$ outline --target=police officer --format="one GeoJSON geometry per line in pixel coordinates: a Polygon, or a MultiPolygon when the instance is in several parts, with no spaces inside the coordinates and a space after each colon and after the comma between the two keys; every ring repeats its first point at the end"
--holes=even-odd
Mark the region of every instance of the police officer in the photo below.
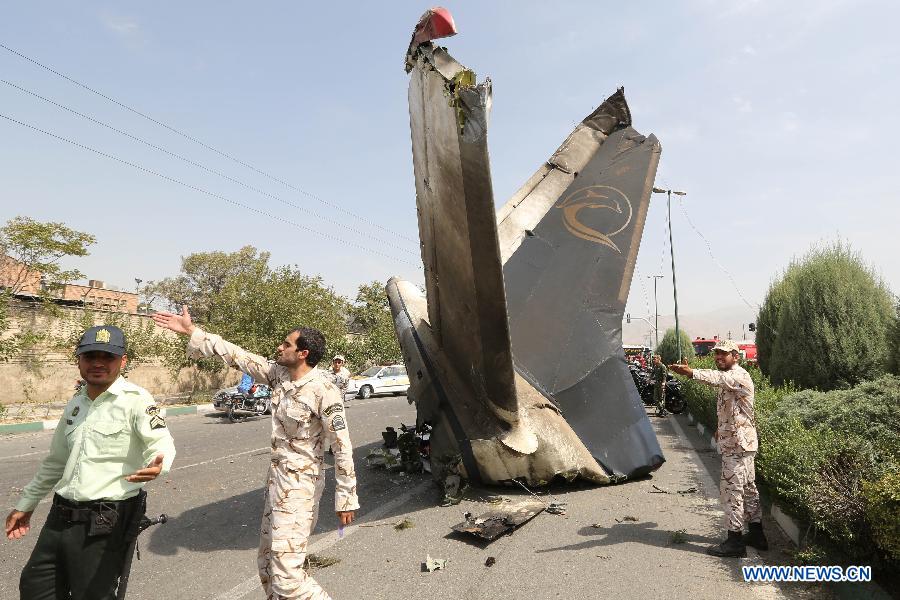
{"type": "Polygon", "coordinates": [[[335,509],[341,526],[350,524],[359,506],[351,444],[341,395],[326,373],[316,368],[325,351],[325,338],[319,330],[304,327],[291,330],[278,347],[274,364],[193,325],[188,309],[184,307],[180,315],[162,312],[152,315],[158,325],[189,336],[188,353],[192,358],[219,356],[226,364],[251,375],[256,381],[265,382],[272,388],[272,457],[268,475],[258,557],[259,576],[268,600],[330,599],[317,582],[303,570],[308,540],[316,525],[320,500],[324,487],[324,449],[332,448],[335,458],[335,509]]]}
{"type": "Polygon", "coordinates": [[[758,448],[758,439],[755,423],[754,400],[755,388],[750,374],[738,364],[740,354],[737,344],[730,340],[721,340],[713,347],[716,369],[692,369],[685,364],[669,365],[672,371],[717,388],[717,430],[715,435],[722,460],[722,473],[720,483],[720,497],[726,515],[727,539],[721,544],[710,547],[707,551],[710,555],[726,557],[746,557],[746,544],[763,551],[769,548],[762,527],[762,516],[759,495],[755,482],[755,455],[758,448]],[[749,533],[744,536],[743,531],[745,525],[749,526],[749,533]]]}
{"type": "Polygon", "coordinates": [[[48,454],[32,481],[24,488],[19,502],[6,519],[6,534],[9,539],[19,539],[28,533],[33,512],[43,497],[56,486],[56,490],[46,522],[20,578],[21,600],[69,598],[73,600],[105,600],[115,598],[117,585],[130,544],[130,525],[144,513],[144,484],[169,471],[175,455],[173,439],[153,398],[147,391],[125,380],[120,374],[127,361],[125,336],[121,329],[111,326],[97,326],[84,332],[76,350],[79,371],[85,383],[68,403],[54,433],[48,454]]]}
{"type": "Polygon", "coordinates": [[[653,359],[652,378],[654,385],[653,392],[656,403],[657,411],[657,416],[663,417],[667,415],[665,407],[665,402],[667,370],[659,355],[654,355],[653,359]]]}

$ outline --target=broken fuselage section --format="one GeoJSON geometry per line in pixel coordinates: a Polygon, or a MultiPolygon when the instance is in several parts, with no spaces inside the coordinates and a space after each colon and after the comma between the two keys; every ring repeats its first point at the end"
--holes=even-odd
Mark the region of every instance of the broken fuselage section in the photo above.
{"type": "Polygon", "coordinates": [[[431,424],[431,467],[438,480],[452,473],[489,484],[519,479],[538,486],[558,477],[604,483],[647,473],[663,464],[662,454],[626,365],[621,344],[621,323],[660,151],[657,139],[636,133],[621,89],[581,122],[553,155],[502,209],[495,211],[487,147],[487,132],[491,101],[491,81],[477,83],[475,74],[427,39],[428,12],[414,34],[405,63],[410,74],[409,101],[418,216],[425,276],[425,296],[414,284],[394,278],[387,283],[387,293],[410,381],[409,398],[417,404],[417,422],[431,424]]]}

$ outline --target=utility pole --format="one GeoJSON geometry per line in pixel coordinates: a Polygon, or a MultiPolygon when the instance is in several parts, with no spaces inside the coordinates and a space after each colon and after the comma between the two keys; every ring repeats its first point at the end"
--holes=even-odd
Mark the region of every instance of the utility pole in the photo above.
{"type": "Polygon", "coordinates": [[[653,289],[654,287],[654,299],[655,321],[655,325],[654,329],[655,333],[655,342],[654,351],[658,348],[659,343],[658,330],[658,307],[657,284],[658,279],[665,277],[662,275],[649,275],[648,278],[652,278],[654,282],[653,289]]]}
{"type": "Polygon", "coordinates": [[[675,314],[675,332],[676,346],[678,350],[678,362],[680,363],[682,359],[682,350],[680,342],[680,332],[678,311],[677,288],[675,272],[675,268],[671,213],[671,194],[683,196],[687,195],[685,191],[674,191],[670,189],[663,189],[655,187],[651,189],[653,193],[663,193],[667,195],[667,204],[671,263],[673,283],[674,308],[675,314]]]}

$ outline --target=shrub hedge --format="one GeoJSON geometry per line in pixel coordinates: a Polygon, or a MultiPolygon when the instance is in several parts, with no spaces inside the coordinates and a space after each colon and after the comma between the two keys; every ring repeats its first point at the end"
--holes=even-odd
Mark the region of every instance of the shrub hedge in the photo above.
{"type": "MultiPolygon", "coordinates": [[[[848,558],[891,570],[900,567],[900,407],[900,376],[885,375],[849,389],[824,392],[772,386],[758,368],[748,367],[756,386],[756,414],[760,445],[757,461],[757,474],[779,505],[812,525],[848,558]]],[[[713,388],[688,380],[683,385],[689,410],[701,423],[713,429],[716,425],[716,392],[713,388]]],[[[692,362],[693,368],[716,368],[710,357],[692,362]]]]}

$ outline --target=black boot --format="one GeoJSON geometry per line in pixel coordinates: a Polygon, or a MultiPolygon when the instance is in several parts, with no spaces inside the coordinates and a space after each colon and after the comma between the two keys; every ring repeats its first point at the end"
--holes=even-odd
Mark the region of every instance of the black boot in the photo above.
{"type": "Polygon", "coordinates": [[[746,557],[746,547],[742,539],[742,531],[728,531],[728,537],[724,542],[718,545],[709,547],[707,553],[714,556],[725,557],[746,557]]]}
{"type": "Polygon", "coordinates": [[[761,522],[751,522],[749,525],[749,533],[743,535],[742,540],[746,546],[750,546],[757,549],[757,550],[764,551],[768,550],[768,543],[763,530],[761,522]]]}

